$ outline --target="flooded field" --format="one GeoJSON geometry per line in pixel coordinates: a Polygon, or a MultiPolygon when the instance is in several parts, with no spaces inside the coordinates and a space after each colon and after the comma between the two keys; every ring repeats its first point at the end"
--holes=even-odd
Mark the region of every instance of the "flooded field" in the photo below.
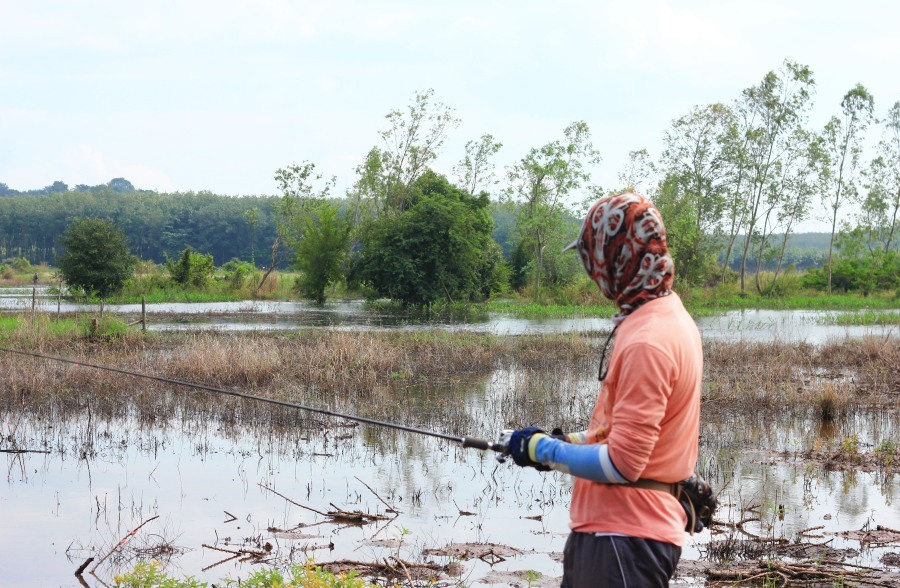
{"type": "MultiPolygon", "coordinates": [[[[103,586],[141,560],[159,560],[170,574],[212,581],[243,578],[261,566],[315,561],[348,565],[400,581],[475,586],[558,586],[571,485],[564,475],[526,470],[495,460],[496,454],[458,447],[440,439],[181,388],[31,359],[3,357],[0,375],[10,385],[0,409],[0,449],[6,476],[0,492],[0,560],[4,587],[103,586]],[[90,556],[94,558],[80,579],[73,574],[90,556]],[[141,527],[121,548],[113,547],[141,527]]],[[[818,355],[799,371],[796,357],[783,362],[789,374],[779,381],[781,367],[766,357],[787,356],[791,348],[734,348],[726,343],[708,350],[709,389],[704,396],[700,469],[720,494],[719,525],[688,540],[677,585],[706,585],[707,567],[748,566],[760,560],[839,562],[851,576],[838,585],[898,586],[900,541],[900,417],[897,410],[900,382],[888,366],[866,374],[859,357],[884,362],[877,340],[860,347],[801,351],[797,357],[818,355]],[[821,399],[786,405],[778,393],[810,395],[820,388],[858,395],[824,419],[821,399]],[[845,371],[829,368],[830,353],[846,359],[845,371]],[[769,383],[752,367],[768,360],[769,383]]],[[[584,425],[596,394],[592,341],[537,340],[521,343],[504,358],[450,339],[436,346],[416,339],[393,344],[409,349],[411,359],[376,368],[388,353],[377,348],[382,342],[336,331],[319,335],[317,342],[340,354],[353,343],[379,352],[361,360],[360,372],[380,372],[376,380],[335,380],[327,386],[305,365],[323,361],[295,350],[305,339],[282,341],[242,336],[215,345],[202,338],[147,350],[133,349],[121,361],[135,370],[164,369],[174,377],[197,359],[185,350],[199,347],[223,359],[207,382],[273,395],[281,399],[451,435],[493,438],[501,429],[535,423],[574,429],[584,425]],[[285,377],[252,385],[247,349],[266,356],[278,355],[285,377]],[[235,374],[220,374],[224,363],[235,364],[235,374]],[[437,354],[455,355],[436,369],[437,354]]],[[[84,360],[107,361],[116,354],[88,344],[84,360]]]]}
{"type": "MultiPolygon", "coordinates": [[[[301,328],[317,328],[347,330],[419,330],[438,329],[487,333],[501,336],[600,331],[612,328],[609,319],[592,317],[525,319],[496,314],[437,321],[420,313],[370,310],[362,301],[340,301],[317,305],[300,301],[243,301],[206,303],[164,303],[147,305],[148,329],[156,331],[289,331],[301,328]]],[[[826,319],[853,312],[814,311],[741,310],[698,319],[698,325],[706,339],[758,341],[799,341],[821,343],[831,339],[868,336],[900,338],[900,325],[840,325],[826,319]]],[[[30,311],[33,303],[38,312],[72,314],[97,312],[97,306],[60,301],[39,289],[33,301],[31,289],[8,289],[0,289],[0,311],[30,311]]],[[[140,318],[141,304],[107,305],[105,310],[133,320],[140,318]]],[[[897,314],[896,310],[880,311],[897,314]]]]}

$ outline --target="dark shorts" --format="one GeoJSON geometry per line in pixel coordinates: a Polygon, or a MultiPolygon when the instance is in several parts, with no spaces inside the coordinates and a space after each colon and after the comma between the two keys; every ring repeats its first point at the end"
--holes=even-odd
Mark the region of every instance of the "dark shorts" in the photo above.
{"type": "Polygon", "coordinates": [[[681,547],[672,544],[646,539],[622,536],[596,536],[591,533],[572,532],[565,545],[564,554],[562,588],[580,588],[592,586],[631,588],[665,588],[674,573],[681,554],[681,547]]]}

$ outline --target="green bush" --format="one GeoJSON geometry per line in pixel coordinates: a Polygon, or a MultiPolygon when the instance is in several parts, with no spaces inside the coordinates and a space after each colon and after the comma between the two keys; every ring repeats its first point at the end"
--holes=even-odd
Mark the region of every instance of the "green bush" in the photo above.
{"type": "Polygon", "coordinates": [[[241,289],[248,281],[253,278],[256,273],[256,269],[252,263],[234,258],[226,263],[221,268],[225,274],[225,280],[232,289],[237,290],[241,289]]]}
{"type": "Polygon", "coordinates": [[[58,260],[60,274],[73,291],[81,291],[88,295],[104,298],[121,290],[125,283],[132,275],[138,258],[130,254],[126,235],[122,229],[113,223],[104,219],[86,218],[72,223],[67,228],[60,240],[65,252],[58,260]]]}
{"type": "Polygon", "coordinates": [[[172,281],[184,287],[203,288],[208,284],[213,275],[215,269],[212,255],[196,252],[191,247],[187,247],[182,252],[178,260],[174,261],[167,258],[165,265],[171,276],[172,281]]]}
{"type": "Polygon", "coordinates": [[[487,212],[489,201],[486,194],[476,198],[451,185],[444,177],[429,171],[416,180],[407,199],[406,208],[399,212],[383,215],[368,224],[361,233],[360,252],[354,268],[354,282],[371,287],[378,295],[413,305],[428,305],[440,300],[451,302],[480,300],[495,281],[491,274],[499,264],[490,265],[492,222],[487,212]]]}
{"type": "MultiPolygon", "coordinates": [[[[867,295],[873,292],[894,290],[900,287],[900,252],[894,251],[888,251],[864,257],[854,257],[838,258],[834,264],[832,272],[832,290],[850,292],[857,291],[867,295]]],[[[827,290],[828,278],[827,268],[809,270],[802,280],[804,286],[822,291],[827,290]]]]}
{"type": "Polygon", "coordinates": [[[2,265],[10,267],[17,272],[25,272],[31,270],[31,264],[26,258],[22,257],[16,258],[10,258],[3,260],[2,265]]]}

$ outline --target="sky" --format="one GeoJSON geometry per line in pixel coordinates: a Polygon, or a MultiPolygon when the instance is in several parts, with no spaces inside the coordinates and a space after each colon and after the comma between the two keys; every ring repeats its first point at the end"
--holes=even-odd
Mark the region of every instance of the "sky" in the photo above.
{"type": "Polygon", "coordinates": [[[810,123],[817,129],[840,110],[841,97],[858,82],[873,93],[879,117],[900,97],[900,1],[685,0],[503,1],[479,0],[311,1],[299,0],[121,2],[85,0],[32,2],[0,0],[0,181],[18,190],[40,188],[55,182],[95,185],[123,176],[137,187],[162,191],[210,191],[226,195],[277,194],[276,169],[310,160],[324,175],[337,177],[339,191],[353,184],[355,168],[387,129],[386,113],[409,106],[415,94],[432,88],[436,99],[453,108],[461,123],[450,135],[434,168],[445,174],[463,157],[465,143],[488,132],[504,144],[496,159],[499,172],[523,157],[529,149],[560,138],[568,123],[585,120],[603,160],[593,173],[595,183],[613,188],[631,150],[645,149],[658,158],[665,128],[696,105],[732,101],[788,58],[811,67],[818,85],[810,123]]]}

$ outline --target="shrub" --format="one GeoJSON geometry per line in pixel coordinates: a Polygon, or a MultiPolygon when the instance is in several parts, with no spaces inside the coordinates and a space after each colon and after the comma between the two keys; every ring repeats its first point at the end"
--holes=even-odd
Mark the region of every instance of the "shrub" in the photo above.
{"type": "Polygon", "coordinates": [[[3,265],[10,267],[17,272],[23,272],[31,270],[31,264],[26,258],[22,257],[16,258],[10,258],[3,260],[3,265]]]}
{"type": "Polygon", "coordinates": [[[230,287],[237,290],[243,287],[247,282],[249,278],[253,278],[256,272],[255,268],[252,263],[234,258],[226,263],[221,267],[225,274],[225,278],[230,287]]]}
{"type": "Polygon", "coordinates": [[[212,255],[196,252],[191,247],[187,247],[182,252],[177,262],[167,258],[165,265],[171,276],[172,281],[184,287],[202,288],[207,285],[215,270],[212,255]]]}

